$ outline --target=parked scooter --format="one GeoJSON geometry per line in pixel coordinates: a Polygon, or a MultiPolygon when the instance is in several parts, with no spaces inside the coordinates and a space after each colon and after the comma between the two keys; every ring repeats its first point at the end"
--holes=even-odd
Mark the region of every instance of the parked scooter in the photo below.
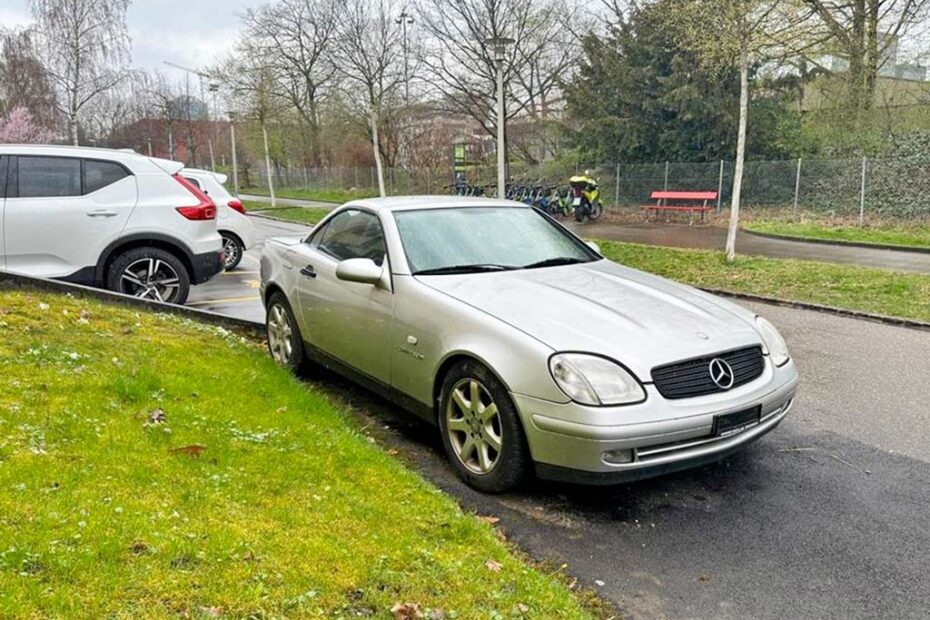
{"type": "Polygon", "coordinates": [[[603,212],[603,205],[600,199],[600,193],[597,181],[589,175],[589,171],[585,171],[584,175],[578,175],[571,177],[569,181],[571,202],[573,207],[575,220],[580,223],[587,219],[591,221],[597,220],[603,212]]]}

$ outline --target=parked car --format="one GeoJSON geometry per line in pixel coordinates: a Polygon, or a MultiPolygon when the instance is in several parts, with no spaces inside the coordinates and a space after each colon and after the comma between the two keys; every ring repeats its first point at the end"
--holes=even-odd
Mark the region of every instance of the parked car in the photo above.
{"type": "Polygon", "coordinates": [[[366,200],[345,204],[322,221],[308,235],[267,241],[261,261],[261,291],[267,310],[267,338],[272,357],[293,371],[304,369],[308,359],[341,372],[438,425],[449,460],[460,476],[477,489],[496,493],[516,486],[533,473],[543,478],[606,484],[648,477],[713,461],[740,449],[778,426],[793,405],[798,375],[783,338],[770,322],[739,306],[710,294],[614,263],[536,208],[508,201],[455,197],[421,197],[366,200]]]}
{"type": "Polygon", "coordinates": [[[248,217],[241,201],[230,194],[224,186],[228,178],[226,174],[197,169],[185,168],[180,174],[196,185],[213,200],[217,207],[217,228],[223,240],[226,270],[231,270],[238,266],[247,250],[254,246],[254,233],[252,220],[248,217]]]}
{"type": "Polygon", "coordinates": [[[139,297],[180,304],[186,301],[190,286],[204,282],[223,269],[222,243],[216,228],[216,208],[208,196],[178,174],[183,167],[182,163],[146,157],[132,152],[78,147],[0,145],[0,209],[3,221],[0,242],[0,269],[106,288],[139,297]]]}

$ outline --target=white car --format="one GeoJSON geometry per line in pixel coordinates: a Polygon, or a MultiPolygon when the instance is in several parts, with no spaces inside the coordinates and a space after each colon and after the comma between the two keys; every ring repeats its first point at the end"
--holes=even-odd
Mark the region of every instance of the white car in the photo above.
{"type": "Polygon", "coordinates": [[[199,169],[185,168],[180,174],[196,185],[213,200],[217,207],[217,228],[223,240],[225,256],[225,270],[232,270],[240,263],[245,252],[254,246],[254,234],[252,221],[248,217],[241,201],[230,194],[224,186],[227,180],[227,175],[199,169]]]}
{"type": "Polygon", "coordinates": [[[134,296],[181,304],[185,302],[191,285],[202,283],[223,269],[223,248],[216,226],[216,206],[201,190],[179,175],[183,163],[153,158],[127,151],[62,146],[0,145],[0,269],[27,275],[57,279],[106,288],[134,296]]]}

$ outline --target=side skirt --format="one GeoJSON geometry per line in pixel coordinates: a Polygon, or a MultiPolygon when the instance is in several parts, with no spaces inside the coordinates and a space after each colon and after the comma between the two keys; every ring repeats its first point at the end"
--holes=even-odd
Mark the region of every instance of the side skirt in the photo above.
{"type": "Polygon", "coordinates": [[[434,409],[428,405],[341,361],[304,341],[304,346],[308,357],[314,362],[338,374],[413,414],[434,426],[438,424],[434,409]]]}

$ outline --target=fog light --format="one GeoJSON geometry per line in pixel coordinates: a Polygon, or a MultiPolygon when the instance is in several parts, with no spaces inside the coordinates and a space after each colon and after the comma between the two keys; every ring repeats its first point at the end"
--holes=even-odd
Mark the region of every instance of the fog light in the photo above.
{"type": "Polygon", "coordinates": [[[629,449],[627,450],[614,450],[603,452],[602,457],[603,461],[610,464],[621,464],[632,463],[634,459],[634,454],[633,450],[629,449]]]}

